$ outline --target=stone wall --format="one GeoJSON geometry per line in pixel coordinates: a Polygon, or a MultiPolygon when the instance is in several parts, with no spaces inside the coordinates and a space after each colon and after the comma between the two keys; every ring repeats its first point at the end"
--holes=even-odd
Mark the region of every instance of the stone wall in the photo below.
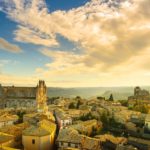
{"type": "Polygon", "coordinates": [[[1,96],[1,97],[10,98],[35,98],[36,96],[36,87],[21,87],[7,86],[8,87],[4,86],[6,87],[2,87],[0,91],[2,93],[1,96]]]}
{"type": "Polygon", "coordinates": [[[27,108],[36,107],[36,100],[35,99],[23,98],[8,98],[10,99],[6,98],[8,99],[1,99],[0,102],[0,108],[27,108]]]}
{"type": "Polygon", "coordinates": [[[25,107],[29,108],[30,107],[35,107],[36,105],[36,87],[23,87],[7,86],[1,86],[0,84],[0,108],[18,108],[25,107]]]}
{"type": "Polygon", "coordinates": [[[133,96],[129,96],[128,99],[129,100],[150,100],[150,95],[149,91],[145,90],[146,89],[142,89],[139,87],[135,87],[134,90],[134,95],[133,96]]]}

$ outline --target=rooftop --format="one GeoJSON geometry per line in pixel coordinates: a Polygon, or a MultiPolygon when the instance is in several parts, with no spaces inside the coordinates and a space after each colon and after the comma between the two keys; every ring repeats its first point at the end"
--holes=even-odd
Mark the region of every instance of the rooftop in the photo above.
{"type": "Polygon", "coordinates": [[[7,142],[13,139],[14,137],[11,135],[0,132],[0,144],[7,142]]]}
{"type": "Polygon", "coordinates": [[[46,130],[40,127],[36,126],[32,126],[23,131],[23,135],[26,136],[42,136],[49,135],[49,132],[46,130]]]}
{"type": "Polygon", "coordinates": [[[100,141],[96,139],[88,137],[83,136],[82,143],[82,148],[85,149],[89,149],[96,150],[100,149],[100,141]]]}
{"type": "Polygon", "coordinates": [[[129,137],[128,140],[130,141],[134,141],[134,142],[146,145],[150,146],[150,141],[147,139],[148,140],[139,138],[133,137],[129,137]]]}
{"type": "Polygon", "coordinates": [[[9,134],[16,136],[18,136],[22,135],[22,131],[28,127],[29,125],[27,123],[23,123],[21,124],[16,125],[12,125],[5,127],[1,128],[0,131],[1,132],[9,134]]]}
{"type": "Polygon", "coordinates": [[[12,121],[16,121],[18,118],[18,116],[16,115],[6,114],[2,114],[4,115],[0,116],[0,122],[12,121]]]}
{"type": "Polygon", "coordinates": [[[41,124],[39,125],[50,133],[54,132],[56,129],[56,124],[50,121],[46,120],[42,120],[39,124],[41,124]]]}
{"type": "Polygon", "coordinates": [[[93,127],[96,127],[98,124],[97,120],[93,119],[94,120],[91,120],[80,122],[77,124],[76,124],[69,126],[79,131],[87,131],[93,127]]]}
{"type": "Polygon", "coordinates": [[[23,135],[26,136],[42,136],[49,135],[55,131],[56,129],[56,124],[54,124],[54,123],[47,120],[43,120],[41,121],[35,126],[31,126],[25,130],[23,131],[23,135]]]}
{"type": "Polygon", "coordinates": [[[68,128],[64,129],[61,129],[58,136],[57,141],[68,142],[77,143],[77,144],[81,142],[82,138],[78,133],[77,131],[71,128],[66,129],[68,128]]]}
{"type": "Polygon", "coordinates": [[[83,150],[84,149],[88,149],[86,150],[90,149],[95,150],[100,149],[100,144],[98,139],[91,138],[80,134],[75,130],[71,128],[67,128],[65,129],[61,129],[61,130],[57,139],[57,142],[68,142],[76,144],[80,144],[83,150]]]}
{"type": "Polygon", "coordinates": [[[70,119],[69,115],[65,114],[65,112],[64,111],[60,109],[56,109],[55,112],[57,117],[58,117],[63,120],[68,119],[70,119]]]}
{"type": "Polygon", "coordinates": [[[113,135],[107,134],[103,134],[105,135],[98,135],[94,137],[98,139],[102,142],[104,142],[108,140],[115,144],[126,143],[127,141],[127,139],[123,137],[114,137],[113,135]]]}

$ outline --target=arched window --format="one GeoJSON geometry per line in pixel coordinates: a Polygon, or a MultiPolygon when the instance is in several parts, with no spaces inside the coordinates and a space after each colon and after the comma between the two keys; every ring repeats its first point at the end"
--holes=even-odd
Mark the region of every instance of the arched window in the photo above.
{"type": "Polygon", "coordinates": [[[35,139],[32,139],[32,144],[35,144],[35,139]]]}

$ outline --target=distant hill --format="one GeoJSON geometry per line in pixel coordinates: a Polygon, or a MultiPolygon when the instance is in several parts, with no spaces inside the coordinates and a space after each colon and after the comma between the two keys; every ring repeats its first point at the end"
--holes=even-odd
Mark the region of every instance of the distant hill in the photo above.
{"type": "MultiPolygon", "coordinates": [[[[126,100],[128,97],[129,96],[133,95],[134,89],[134,87],[94,87],[76,88],[62,88],[48,87],[48,97],[56,97],[60,96],[65,97],[73,97],[80,96],[83,98],[91,98],[99,96],[102,96],[106,98],[106,99],[109,98],[110,94],[113,94],[114,99],[117,100],[126,100]]],[[[35,95],[36,91],[35,92],[35,87],[16,87],[12,86],[4,87],[0,86],[0,97],[3,96],[3,88],[7,88],[7,92],[8,96],[15,97],[36,97],[32,95],[35,95]]],[[[150,91],[150,86],[141,86],[142,89],[146,89],[146,90],[150,91]]]]}
{"type": "Polygon", "coordinates": [[[103,96],[107,98],[109,97],[111,93],[113,94],[114,98],[114,99],[118,100],[119,99],[127,99],[129,95],[130,96],[133,95],[133,89],[135,88],[131,87],[90,87],[88,88],[48,88],[48,96],[51,97],[58,96],[69,97],[73,97],[80,96],[84,98],[88,98],[100,96],[103,96]]]}
{"type": "MultiPolygon", "coordinates": [[[[88,98],[100,96],[105,96],[103,97],[109,98],[109,97],[112,92],[114,99],[119,100],[126,100],[128,97],[129,96],[133,95],[134,89],[134,87],[95,87],[79,88],[56,88],[50,87],[52,88],[48,88],[48,96],[51,97],[58,96],[69,97],[73,97],[80,96],[84,98],[88,98]]],[[[144,86],[142,87],[142,86],[140,87],[146,89],[150,91],[150,87],[148,86],[144,86]]]]}

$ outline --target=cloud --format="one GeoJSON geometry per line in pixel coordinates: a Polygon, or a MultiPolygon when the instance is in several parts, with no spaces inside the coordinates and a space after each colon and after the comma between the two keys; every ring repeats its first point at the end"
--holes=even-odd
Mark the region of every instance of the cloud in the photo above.
{"type": "Polygon", "coordinates": [[[13,53],[18,53],[22,52],[21,48],[17,45],[10,43],[4,39],[2,38],[0,38],[0,48],[1,50],[5,50],[13,53]]]}
{"type": "Polygon", "coordinates": [[[48,64],[45,65],[50,68],[52,70],[62,70],[64,69],[73,67],[75,65],[81,64],[80,60],[85,56],[83,56],[78,54],[72,53],[74,52],[61,51],[57,50],[57,51],[45,49],[40,50],[41,53],[46,56],[50,57],[52,60],[52,62],[48,64]]]}
{"type": "Polygon", "coordinates": [[[53,37],[52,39],[48,36],[43,37],[43,34],[39,32],[41,31],[35,31],[23,26],[18,26],[18,30],[17,30],[14,32],[15,36],[15,40],[20,42],[27,43],[31,43],[37,45],[41,45],[46,46],[48,47],[53,45],[54,46],[58,46],[59,44],[53,37]]]}
{"type": "Polygon", "coordinates": [[[80,80],[86,84],[85,82],[90,79],[89,84],[95,84],[99,81],[104,82],[112,81],[117,75],[121,81],[126,77],[129,81],[136,76],[138,81],[137,73],[141,76],[148,72],[148,68],[150,44],[150,8],[149,10],[150,0],[105,0],[93,0],[87,3],[83,6],[65,11],[61,11],[59,10],[49,13],[46,3],[42,0],[25,1],[25,0],[20,1],[16,0],[8,1],[10,0],[5,0],[5,7],[1,8],[8,16],[11,20],[15,21],[19,24],[14,32],[15,40],[22,42],[36,44],[45,46],[50,48],[41,49],[40,52],[44,55],[50,57],[50,63],[45,64],[44,68],[37,68],[36,73],[47,78],[60,78],[60,74],[62,77],[62,81],[75,79],[80,80]],[[79,46],[82,52],[78,54],[72,51],[74,50],[66,51],[59,51],[59,43],[57,39],[57,35],[60,35],[79,46]],[[52,50],[52,46],[57,46],[58,50],[52,50]],[[144,54],[148,52],[147,56],[144,54]],[[132,73],[134,68],[135,72],[132,73]],[[105,79],[101,77],[107,77],[105,79]]]}
{"type": "Polygon", "coordinates": [[[38,78],[35,76],[24,76],[12,75],[4,72],[0,70],[0,74],[1,84],[3,85],[7,85],[11,86],[9,85],[22,86],[33,86],[34,84],[34,87],[37,83],[39,79],[40,78],[38,78]],[[28,85],[26,84],[27,82],[28,84],[28,85]]]}
{"type": "Polygon", "coordinates": [[[148,46],[149,40],[149,30],[142,25],[146,23],[149,27],[149,10],[147,6],[149,5],[149,0],[133,0],[132,3],[127,0],[117,1],[106,1],[94,0],[87,3],[83,6],[67,11],[57,11],[49,13],[45,3],[42,0],[26,1],[19,2],[16,0],[11,1],[5,0],[7,6],[5,9],[5,11],[11,19],[19,23],[18,29],[14,32],[16,40],[21,42],[37,44],[49,47],[54,46],[58,46],[59,44],[57,40],[57,33],[63,36],[69,40],[76,43],[80,45],[83,52],[87,57],[81,60],[88,66],[93,66],[98,64],[102,64],[107,67],[110,66],[110,67],[128,60],[128,58],[138,55],[138,51],[143,51],[148,46]],[[141,20],[136,19],[135,15],[136,15],[138,13],[141,20]],[[143,26],[143,30],[139,31],[139,27],[143,26]]]}
{"type": "Polygon", "coordinates": [[[24,42],[27,42],[35,44],[39,44],[43,43],[44,46],[54,46],[58,45],[57,41],[56,40],[56,35],[59,34],[70,40],[70,41],[82,43],[87,34],[87,31],[91,30],[91,34],[89,36],[93,36],[96,32],[95,27],[98,23],[101,20],[97,20],[95,24],[94,19],[97,15],[103,18],[104,17],[108,17],[115,16],[115,14],[111,8],[110,10],[110,6],[117,6],[117,2],[108,1],[107,5],[105,5],[105,1],[101,1],[97,0],[89,2],[84,6],[82,6],[78,8],[67,11],[59,11],[59,10],[48,14],[48,10],[45,3],[41,0],[27,1],[23,0],[19,2],[16,0],[8,1],[10,0],[1,0],[5,2],[5,7],[0,8],[9,15],[7,16],[14,21],[18,22],[20,25],[16,31],[14,32],[16,36],[16,40],[24,42]]]}

